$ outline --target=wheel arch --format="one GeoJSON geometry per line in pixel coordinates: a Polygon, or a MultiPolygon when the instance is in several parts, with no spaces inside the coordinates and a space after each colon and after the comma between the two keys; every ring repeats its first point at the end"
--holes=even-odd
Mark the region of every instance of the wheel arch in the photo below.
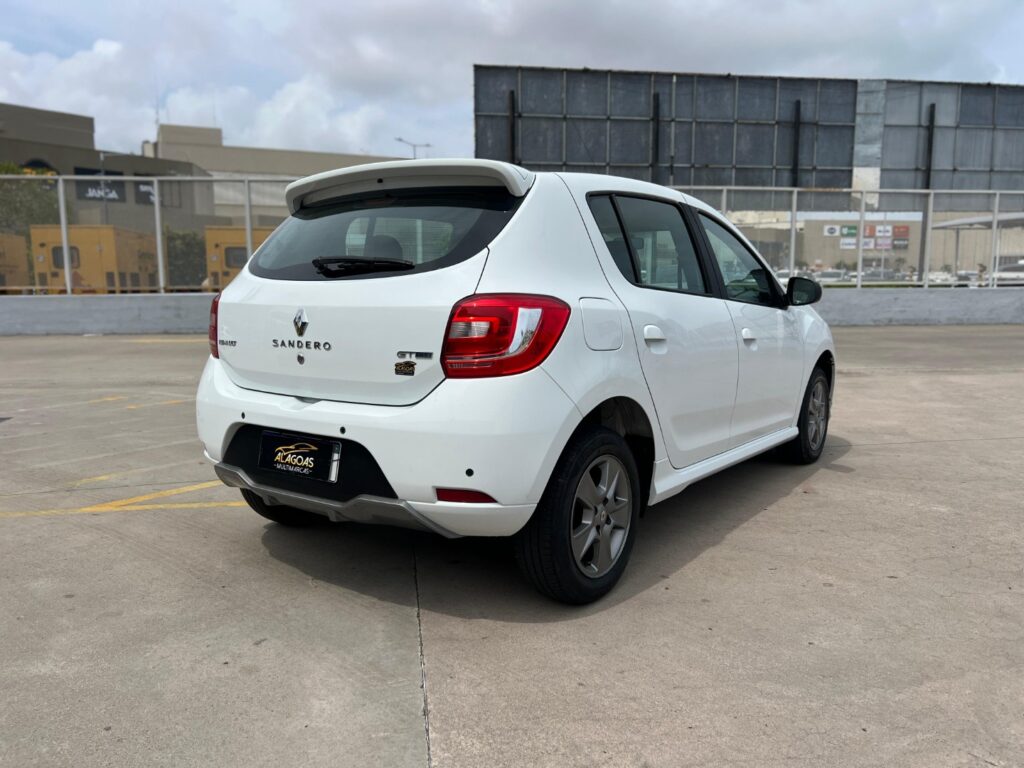
{"type": "MultiPolygon", "coordinates": [[[[831,403],[835,387],[835,357],[832,349],[825,349],[818,356],[814,366],[810,369],[812,373],[815,368],[821,368],[825,374],[829,388],[829,401],[831,403]]],[[[808,378],[811,376],[809,371],[808,378]]]]}
{"type": "Polygon", "coordinates": [[[834,381],[835,371],[835,360],[834,355],[830,349],[825,349],[818,357],[814,367],[819,367],[824,371],[831,387],[834,381]]]}
{"type": "Polygon", "coordinates": [[[645,492],[640,495],[645,508],[651,489],[656,451],[654,425],[642,405],[631,397],[625,396],[613,396],[602,401],[589,410],[583,417],[573,432],[562,451],[562,456],[581,431],[593,426],[600,426],[609,429],[624,438],[632,451],[636,462],[641,485],[645,492]]]}

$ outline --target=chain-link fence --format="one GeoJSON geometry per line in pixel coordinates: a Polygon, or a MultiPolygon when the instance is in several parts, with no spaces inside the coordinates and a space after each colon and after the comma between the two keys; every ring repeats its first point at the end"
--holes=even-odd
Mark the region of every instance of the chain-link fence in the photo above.
{"type": "MultiPolygon", "coordinates": [[[[0,295],[33,294],[99,294],[219,291],[235,277],[255,250],[288,215],[283,194],[289,179],[258,177],[184,177],[0,176],[0,295]]],[[[679,187],[723,212],[743,231],[783,281],[797,274],[818,280],[824,287],[963,287],[1024,286],[1024,192],[806,189],[767,187],[679,187]]]]}

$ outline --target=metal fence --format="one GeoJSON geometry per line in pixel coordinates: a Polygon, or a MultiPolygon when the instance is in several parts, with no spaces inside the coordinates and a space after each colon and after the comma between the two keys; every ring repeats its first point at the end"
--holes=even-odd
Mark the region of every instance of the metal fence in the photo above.
{"type": "MultiPolygon", "coordinates": [[[[0,176],[0,295],[33,294],[102,294],[219,291],[239,272],[253,252],[288,214],[283,192],[290,179],[278,177],[186,177],[0,176]]],[[[795,274],[812,277],[827,287],[917,286],[926,288],[1024,285],[1024,192],[814,189],[765,187],[679,187],[727,214],[755,245],[783,280],[795,274]]]]}
{"type": "Polygon", "coordinates": [[[0,175],[0,294],[102,294],[218,291],[243,268],[250,255],[288,214],[283,190],[292,179],[277,177],[207,177],[67,176],[0,175]]]}
{"type": "Polygon", "coordinates": [[[898,286],[909,287],[1003,287],[1024,284],[1024,192],[957,190],[854,190],[733,187],[678,187],[725,213],[739,227],[782,278],[797,274],[817,279],[823,286],[850,287],[898,286]]]}

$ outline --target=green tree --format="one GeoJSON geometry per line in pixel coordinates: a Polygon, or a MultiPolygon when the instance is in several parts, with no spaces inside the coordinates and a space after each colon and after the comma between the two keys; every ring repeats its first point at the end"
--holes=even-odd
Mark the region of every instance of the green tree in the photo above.
{"type": "Polygon", "coordinates": [[[168,267],[167,282],[168,288],[189,288],[196,289],[200,286],[206,275],[205,239],[199,234],[192,231],[175,231],[165,227],[165,240],[167,252],[167,263],[168,267]]]}
{"type": "MultiPolygon", "coordinates": [[[[58,223],[59,219],[59,208],[55,181],[31,180],[12,180],[2,179],[0,183],[0,232],[24,236],[26,244],[26,264],[30,282],[35,282],[29,226],[33,225],[58,223]]],[[[14,163],[0,161],[0,175],[37,175],[23,169],[14,163]]]]}
{"type": "MultiPolygon", "coordinates": [[[[55,181],[15,180],[0,180],[0,231],[27,234],[28,226],[35,224],[55,224],[60,219],[55,181]]],[[[0,175],[30,175],[18,166],[8,162],[0,162],[0,175]]]]}

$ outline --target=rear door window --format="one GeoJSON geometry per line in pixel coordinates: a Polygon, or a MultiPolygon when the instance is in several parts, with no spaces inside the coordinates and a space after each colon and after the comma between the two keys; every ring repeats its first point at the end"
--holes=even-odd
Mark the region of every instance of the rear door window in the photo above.
{"type": "Polygon", "coordinates": [[[259,249],[250,262],[249,271],[262,277],[289,280],[326,280],[388,277],[443,268],[470,258],[485,248],[511,219],[521,200],[503,189],[474,188],[460,189],[391,191],[385,194],[363,195],[335,200],[300,211],[287,219],[259,249]]]}
{"type": "Polygon", "coordinates": [[[609,195],[594,195],[589,198],[588,202],[604,241],[615,263],[623,275],[631,282],[637,281],[627,244],[611,199],[609,195]]]}
{"type": "Polygon", "coordinates": [[[696,248],[679,208],[671,203],[617,195],[615,199],[639,272],[639,282],[642,286],[700,294],[708,293],[696,248]]]}

